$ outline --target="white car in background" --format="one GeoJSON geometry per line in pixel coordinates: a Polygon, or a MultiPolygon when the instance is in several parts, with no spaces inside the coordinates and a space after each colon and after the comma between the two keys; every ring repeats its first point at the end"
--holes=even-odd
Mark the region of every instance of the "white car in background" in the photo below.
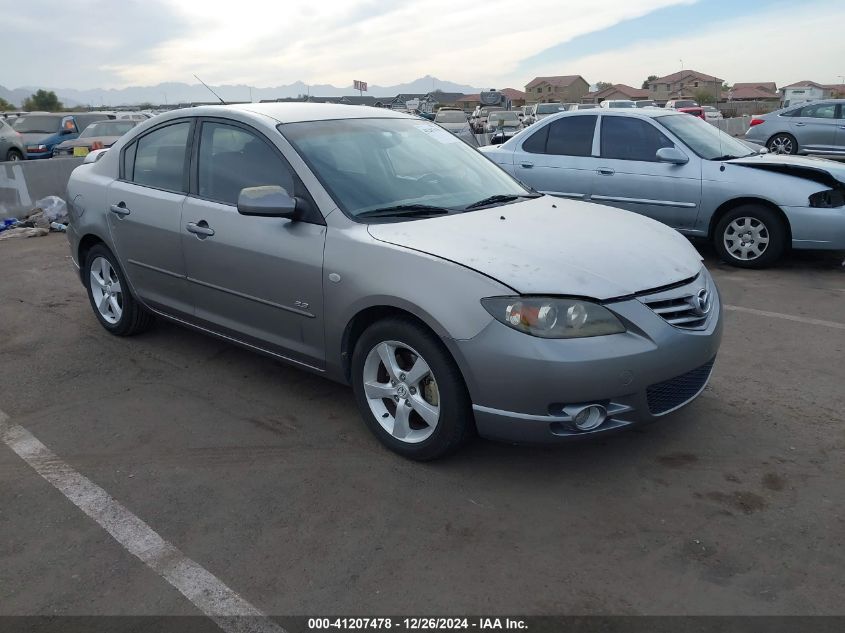
{"type": "Polygon", "coordinates": [[[720,110],[712,106],[702,106],[706,121],[711,122],[709,121],[723,120],[723,116],[720,110]]]}
{"type": "Polygon", "coordinates": [[[632,100],[605,100],[600,103],[600,108],[611,109],[616,109],[637,108],[636,103],[632,100]]]}
{"type": "Polygon", "coordinates": [[[467,116],[461,109],[446,109],[442,108],[435,114],[434,122],[450,132],[457,133],[469,126],[469,121],[467,116]]]}

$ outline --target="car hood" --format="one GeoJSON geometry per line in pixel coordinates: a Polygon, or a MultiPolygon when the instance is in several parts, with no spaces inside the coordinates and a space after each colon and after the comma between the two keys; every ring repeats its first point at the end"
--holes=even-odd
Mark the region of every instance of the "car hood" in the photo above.
{"type": "Polygon", "coordinates": [[[831,187],[845,186],[845,164],[840,163],[827,159],[789,155],[769,154],[764,154],[747,157],[732,159],[728,163],[806,178],[831,187]]]}
{"type": "Polygon", "coordinates": [[[590,203],[543,196],[536,199],[465,213],[413,221],[368,225],[369,233],[376,239],[433,255],[465,266],[497,280],[522,294],[545,294],[579,296],[603,300],[625,296],[668,285],[694,277],[701,269],[701,258],[685,237],[664,225],[636,214],[590,203]]]}

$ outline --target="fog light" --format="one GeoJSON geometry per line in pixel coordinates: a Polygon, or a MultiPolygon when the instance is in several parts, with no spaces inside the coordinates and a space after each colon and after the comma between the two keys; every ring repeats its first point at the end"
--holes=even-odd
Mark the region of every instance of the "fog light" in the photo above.
{"type": "Polygon", "coordinates": [[[579,411],[573,418],[575,426],[582,431],[587,431],[595,429],[605,421],[607,413],[606,409],[600,405],[590,405],[579,411]]]}

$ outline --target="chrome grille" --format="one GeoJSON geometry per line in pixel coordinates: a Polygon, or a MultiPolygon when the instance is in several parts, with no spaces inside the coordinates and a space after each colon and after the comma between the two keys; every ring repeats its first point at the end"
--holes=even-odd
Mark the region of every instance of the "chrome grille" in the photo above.
{"type": "Polygon", "coordinates": [[[699,274],[694,280],[681,286],[640,296],[639,300],[673,326],[685,329],[700,329],[705,326],[712,311],[715,289],[704,274],[699,274]]]}

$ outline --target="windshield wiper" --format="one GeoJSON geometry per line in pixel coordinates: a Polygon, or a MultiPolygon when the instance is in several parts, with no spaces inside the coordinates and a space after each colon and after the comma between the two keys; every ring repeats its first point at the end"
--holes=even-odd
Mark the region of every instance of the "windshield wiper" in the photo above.
{"type": "Polygon", "coordinates": [[[716,161],[721,161],[747,157],[754,155],[756,154],[753,152],[745,155],[740,156],[732,155],[724,155],[713,158],[709,160],[716,161]]]}
{"type": "Polygon", "coordinates": [[[496,194],[468,205],[463,209],[467,210],[476,209],[485,206],[497,203],[504,203],[513,201],[523,197],[528,198],[533,198],[538,197],[542,194],[523,195],[509,194],[496,194]]]}
{"type": "Polygon", "coordinates": [[[360,213],[355,216],[359,218],[370,217],[416,217],[448,214],[449,210],[445,208],[430,205],[420,204],[401,204],[365,211],[360,213]]]}

